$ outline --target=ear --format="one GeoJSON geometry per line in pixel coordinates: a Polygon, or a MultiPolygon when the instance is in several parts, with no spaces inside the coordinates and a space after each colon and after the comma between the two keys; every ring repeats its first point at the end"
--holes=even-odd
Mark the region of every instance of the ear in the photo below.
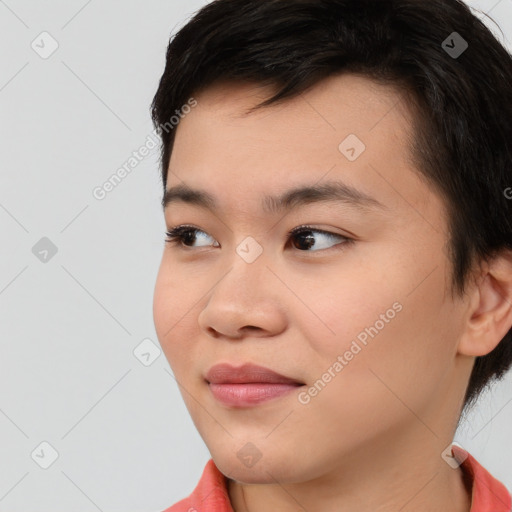
{"type": "Polygon", "coordinates": [[[499,343],[512,327],[512,251],[508,250],[502,252],[489,262],[484,264],[474,286],[471,290],[467,324],[458,346],[458,353],[470,356],[483,356],[491,352],[499,343]]]}

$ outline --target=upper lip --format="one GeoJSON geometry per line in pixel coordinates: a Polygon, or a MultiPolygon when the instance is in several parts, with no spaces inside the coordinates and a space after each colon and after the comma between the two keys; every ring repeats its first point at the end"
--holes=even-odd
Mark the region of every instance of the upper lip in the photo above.
{"type": "Polygon", "coordinates": [[[265,367],[250,363],[246,363],[240,366],[236,367],[226,363],[213,365],[207,373],[205,378],[209,383],[220,384],[260,383],[273,383],[303,385],[304,383],[292,378],[284,376],[265,367]]]}

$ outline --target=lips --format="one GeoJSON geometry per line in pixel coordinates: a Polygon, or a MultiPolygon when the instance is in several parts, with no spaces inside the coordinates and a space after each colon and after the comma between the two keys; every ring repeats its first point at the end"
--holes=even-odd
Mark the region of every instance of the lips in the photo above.
{"type": "Polygon", "coordinates": [[[240,408],[253,407],[289,395],[304,383],[292,378],[285,376],[267,368],[249,363],[236,367],[226,363],[214,365],[208,372],[205,377],[209,390],[218,403],[229,408],[240,408]]]}
{"type": "Polygon", "coordinates": [[[283,384],[299,386],[304,385],[304,383],[292,378],[282,375],[267,368],[249,363],[247,363],[241,366],[237,367],[227,364],[217,364],[210,368],[205,377],[205,380],[213,384],[238,384],[255,383],[278,384],[283,384]]]}

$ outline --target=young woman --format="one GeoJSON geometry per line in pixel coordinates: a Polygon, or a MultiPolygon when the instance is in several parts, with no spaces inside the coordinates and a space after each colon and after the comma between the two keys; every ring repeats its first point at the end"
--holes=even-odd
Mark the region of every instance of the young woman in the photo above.
{"type": "Polygon", "coordinates": [[[163,205],[168,237],[155,287],[154,317],[157,333],[193,421],[212,455],[194,492],[166,512],[377,511],[511,512],[510,492],[463,448],[451,444],[460,418],[490,381],[503,377],[512,361],[512,57],[461,1],[447,0],[217,0],[203,7],[170,41],[165,69],[151,109],[162,140],[163,205]]]}

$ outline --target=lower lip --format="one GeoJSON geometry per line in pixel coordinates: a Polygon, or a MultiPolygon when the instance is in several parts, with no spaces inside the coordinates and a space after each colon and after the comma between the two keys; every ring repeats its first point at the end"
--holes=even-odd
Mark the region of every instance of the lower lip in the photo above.
{"type": "Polygon", "coordinates": [[[285,384],[253,383],[235,384],[217,384],[209,383],[209,387],[214,397],[220,402],[226,405],[233,406],[253,406],[285,395],[297,389],[301,385],[285,384]]]}

